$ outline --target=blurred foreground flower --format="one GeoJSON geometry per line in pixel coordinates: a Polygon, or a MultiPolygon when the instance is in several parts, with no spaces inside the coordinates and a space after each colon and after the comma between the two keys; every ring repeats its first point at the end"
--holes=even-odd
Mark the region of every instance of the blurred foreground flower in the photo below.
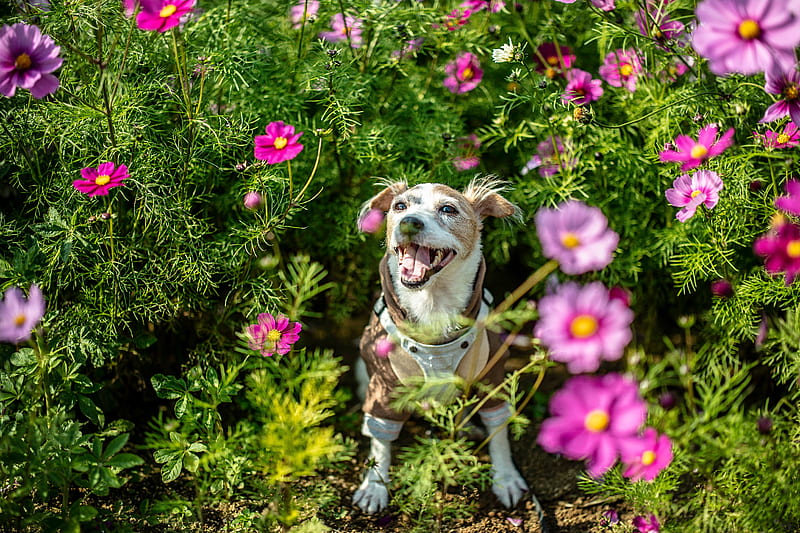
{"type": "Polygon", "coordinates": [[[37,285],[33,284],[30,288],[27,300],[19,287],[11,287],[6,290],[3,300],[0,304],[0,342],[15,343],[15,344],[26,341],[30,338],[32,331],[44,315],[45,309],[45,302],[41,291],[37,285]]]}
{"type": "Polygon", "coordinates": [[[309,20],[315,18],[318,12],[320,4],[319,0],[298,0],[297,4],[290,8],[289,17],[293,29],[301,29],[304,24],[309,20]]]}
{"type": "Polygon", "coordinates": [[[735,72],[748,75],[757,73],[776,65],[786,72],[794,68],[795,60],[794,48],[800,43],[800,19],[792,5],[795,0],[705,0],[697,5],[696,12],[698,25],[692,34],[692,45],[697,52],[708,60],[710,70],[717,75],[724,75],[735,72]]]}
{"type": "Polygon", "coordinates": [[[768,130],[763,134],[757,132],[753,132],[754,137],[758,140],[768,149],[782,149],[794,147],[800,145],[800,129],[791,121],[784,126],[783,132],[768,130]]]}
{"type": "Polygon", "coordinates": [[[786,196],[781,196],[775,199],[774,203],[777,208],[791,215],[800,216],[800,182],[796,179],[791,179],[786,182],[785,186],[786,196]]]}
{"type": "Polygon", "coordinates": [[[680,222],[685,222],[694,216],[696,209],[702,204],[708,209],[714,208],[719,201],[719,192],[723,187],[723,182],[716,172],[701,170],[690,175],[685,173],[673,181],[673,188],[668,189],[664,194],[670,205],[683,208],[677,212],[676,217],[680,222]]]}
{"type": "Polygon", "coordinates": [[[293,159],[303,150],[304,146],[298,143],[299,138],[303,135],[303,132],[295,133],[294,126],[288,125],[281,121],[277,121],[271,123],[266,126],[266,135],[255,136],[255,142],[254,155],[256,159],[263,160],[268,164],[274,164],[293,159]]]}
{"type": "Polygon", "coordinates": [[[157,31],[162,33],[180,24],[182,16],[192,11],[195,4],[195,0],[138,0],[141,7],[136,20],[138,29],[149,31],[157,31]]]}
{"type": "Polygon", "coordinates": [[[544,256],[558,261],[562,271],[571,275],[576,275],[605,268],[611,261],[619,240],[619,235],[608,227],[607,219],[599,208],[590,206],[576,200],[571,200],[558,205],[556,208],[540,208],[535,217],[535,224],[538,237],[542,246],[544,256]]]}
{"type": "Polygon", "coordinates": [[[535,70],[540,73],[551,79],[569,70],[574,62],[576,58],[569,47],[561,46],[551,42],[546,42],[538,47],[533,57],[537,64],[535,70]]]}
{"type": "Polygon", "coordinates": [[[790,222],[780,221],[766,234],[758,238],[754,243],[754,250],[756,254],[765,258],[765,268],[770,275],[785,273],[785,285],[791,284],[800,271],[800,227],[790,222]]]}
{"type": "Polygon", "coordinates": [[[292,346],[299,338],[302,326],[299,322],[290,322],[288,318],[282,315],[275,317],[268,313],[262,313],[257,316],[258,323],[248,326],[246,330],[248,337],[248,346],[253,350],[258,350],[264,356],[271,356],[275,353],[282,355],[288,353],[292,346]]]}
{"type": "Polygon", "coordinates": [[[617,49],[616,51],[608,53],[605,58],[604,64],[599,67],[599,74],[608,84],[617,87],[623,87],[631,92],[635,92],[636,88],[638,75],[643,71],[641,61],[637,52],[631,49],[617,49]]]}
{"type": "Polygon", "coordinates": [[[543,422],[537,441],[547,452],[563,454],[567,458],[575,460],[588,460],[588,473],[597,478],[612,467],[616,461],[621,447],[636,439],[638,431],[646,417],[646,405],[639,396],[637,384],[616,373],[600,376],[577,376],[569,379],[561,389],[552,396],[549,406],[551,417],[543,422]]]}
{"type": "Polygon", "coordinates": [[[14,97],[17,87],[28,89],[33,97],[39,99],[54,92],[59,86],[59,80],[51,73],[62,65],[63,59],[58,56],[60,49],[48,35],[44,35],[37,26],[17,23],[10,26],[4,24],[0,30],[0,93],[8,97],[14,97]]]}
{"type": "Polygon", "coordinates": [[[795,124],[800,124],[800,73],[793,64],[787,71],[777,67],[773,67],[766,70],[765,79],[765,92],[777,95],[782,98],[768,107],[760,122],[770,122],[789,115],[795,124]]]}
{"type": "Polygon", "coordinates": [[[582,286],[575,282],[568,282],[559,286],[554,293],[542,297],[538,304],[540,317],[534,329],[534,334],[548,350],[550,358],[555,361],[566,363],[568,371],[573,374],[598,371],[601,360],[611,361],[618,360],[632,337],[630,326],[634,317],[633,312],[620,300],[610,298],[608,289],[601,282],[595,282],[582,286]]]}
{"type": "Polygon", "coordinates": [[[346,16],[341,13],[337,13],[331,19],[330,23],[332,31],[321,32],[318,37],[331,43],[336,43],[350,40],[349,43],[352,48],[359,48],[362,44],[363,40],[362,35],[362,19],[348,15],[346,16]]]}
{"type": "Polygon", "coordinates": [[[682,162],[680,169],[684,171],[697,167],[705,161],[720,154],[733,144],[734,129],[730,127],[717,141],[718,125],[710,124],[699,130],[697,142],[687,135],[679,135],[674,142],[676,149],[665,149],[659,153],[659,160],[663,162],[682,162]]]}
{"type": "Polygon", "coordinates": [[[482,80],[483,74],[478,57],[469,52],[465,52],[458,55],[456,59],[445,66],[446,77],[443,84],[451,93],[460,94],[470,91],[477,87],[482,80]]]}
{"type": "Polygon", "coordinates": [[[117,166],[112,162],[101,163],[97,168],[89,167],[83,168],[81,171],[82,180],[77,180],[73,181],[73,186],[79,191],[86,194],[91,197],[108,195],[111,188],[123,185],[123,181],[130,177],[128,173],[128,167],[123,164],[117,166]]]}
{"type": "Polygon", "coordinates": [[[651,514],[648,520],[643,516],[638,516],[634,518],[632,522],[633,526],[637,528],[638,533],[660,533],[660,524],[655,515],[651,514]]]}
{"type": "Polygon", "coordinates": [[[622,460],[626,465],[623,475],[634,481],[644,480],[651,481],[671,463],[673,457],[671,440],[665,435],[659,435],[654,428],[646,428],[641,438],[622,449],[622,460]]]}
{"type": "Polygon", "coordinates": [[[584,105],[599,100],[603,93],[602,82],[600,79],[593,79],[590,73],[584,71],[576,68],[567,72],[566,77],[568,81],[564,92],[561,97],[562,103],[572,103],[576,105],[584,105]]]}
{"type": "Polygon", "coordinates": [[[384,212],[378,209],[370,209],[358,220],[358,227],[360,231],[367,233],[377,233],[380,229],[383,223],[385,216],[384,212]]]}

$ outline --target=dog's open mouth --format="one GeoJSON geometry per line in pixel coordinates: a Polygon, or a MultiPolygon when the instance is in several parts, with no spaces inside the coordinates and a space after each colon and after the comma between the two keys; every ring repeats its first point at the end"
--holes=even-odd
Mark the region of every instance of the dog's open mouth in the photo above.
{"type": "Polygon", "coordinates": [[[405,287],[418,288],[425,284],[433,275],[441,270],[455,258],[456,252],[450,249],[435,249],[422,246],[415,243],[409,243],[398,246],[396,250],[399,263],[401,281],[405,287]]]}

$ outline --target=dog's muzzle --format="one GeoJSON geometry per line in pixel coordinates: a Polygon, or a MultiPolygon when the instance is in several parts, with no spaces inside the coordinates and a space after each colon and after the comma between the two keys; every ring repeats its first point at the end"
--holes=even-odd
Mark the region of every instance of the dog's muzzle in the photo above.
{"type": "Polygon", "coordinates": [[[421,288],[435,274],[440,271],[456,257],[456,250],[431,248],[411,242],[397,245],[395,251],[398,258],[401,283],[408,288],[421,288]]]}

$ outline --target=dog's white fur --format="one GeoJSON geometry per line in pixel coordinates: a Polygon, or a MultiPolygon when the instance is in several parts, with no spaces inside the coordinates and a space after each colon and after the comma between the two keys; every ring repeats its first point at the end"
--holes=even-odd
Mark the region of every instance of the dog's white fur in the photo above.
{"type": "MultiPolygon", "coordinates": [[[[370,209],[379,209],[386,212],[387,251],[390,256],[389,267],[396,294],[409,319],[428,343],[434,344],[447,341],[453,332],[463,326],[461,315],[468,304],[473,291],[473,283],[482,259],[480,234],[483,219],[488,216],[518,218],[519,210],[500,195],[503,183],[490,177],[473,180],[462,193],[440,184],[422,184],[409,189],[405,182],[388,183],[386,188],[365,204],[361,214],[370,209]],[[398,246],[411,241],[430,248],[455,250],[455,257],[419,287],[405,285],[401,279],[401,266],[396,256],[398,246]],[[400,224],[410,216],[418,220],[423,227],[411,237],[400,224]]],[[[353,498],[354,503],[367,513],[374,513],[388,506],[389,467],[391,460],[391,442],[372,437],[369,458],[371,465],[353,498]]],[[[510,507],[516,504],[529,488],[513,464],[507,428],[504,423],[495,433],[489,444],[493,475],[493,492],[505,506],[510,507]]]]}

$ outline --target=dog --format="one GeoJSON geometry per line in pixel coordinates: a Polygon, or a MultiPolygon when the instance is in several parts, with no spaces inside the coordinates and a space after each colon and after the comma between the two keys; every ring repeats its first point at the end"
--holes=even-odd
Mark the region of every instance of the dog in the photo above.
{"type": "MultiPolygon", "coordinates": [[[[364,204],[361,216],[373,209],[386,213],[386,253],[380,263],[382,293],[360,340],[361,359],[368,378],[363,406],[364,416],[362,433],[371,439],[367,470],[352,502],[368,514],[387,508],[391,444],[398,436],[410,413],[398,412],[391,405],[395,388],[415,376],[436,377],[455,373],[471,383],[481,374],[481,381],[495,387],[505,379],[502,360],[487,369],[487,364],[501,344],[498,336],[474,324],[488,316],[489,304],[484,297],[483,280],[486,269],[481,247],[482,221],[488,217],[520,219],[518,208],[502,196],[503,183],[493,177],[475,178],[461,193],[443,184],[422,184],[409,188],[406,182],[387,183],[384,189],[364,204]],[[379,348],[388,338],[392,347],[387,355],[379,348]]],[[[513,507],[529,489],[514,464],[511,453],[507,425],[513,411],[506,401],[489,398],[479,411],[480,418],[490,435],[489,452],[492,464],[493,492],[506,507],[513,507]]]]}

